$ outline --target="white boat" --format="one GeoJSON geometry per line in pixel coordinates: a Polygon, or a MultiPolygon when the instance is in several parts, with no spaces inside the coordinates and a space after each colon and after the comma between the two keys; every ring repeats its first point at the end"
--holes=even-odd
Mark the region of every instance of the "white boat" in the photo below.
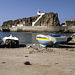
{"type": "Polygon", "coordinates": [[[12,47],[18,47],[19,43],[19,39],[17,37],[13,37],[12,35],[8,36],[7,36],[3,38],[3,41],[6,46],[7,47],[11,48],[12,47]]]}
{"type": "Polygon", "coordinates": [[[48,46],[52,46],[57,47],[59,46],[61,41],[63,42],[67,40],[67,37],[56,37],[48,36],[40,34],[36,36],[36,38],[40,44],[40,46],[44,47],[48,46]]]}

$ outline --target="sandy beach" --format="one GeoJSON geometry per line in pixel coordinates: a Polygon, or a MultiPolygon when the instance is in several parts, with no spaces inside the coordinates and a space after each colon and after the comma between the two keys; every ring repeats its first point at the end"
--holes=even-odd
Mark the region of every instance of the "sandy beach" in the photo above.
{"type": "Polygon", "coordinates": [[[36,47],[32,48],[31,46],[27,48],[28,47],[12,48],[0,48],[0,75],[75,75],[75,44],[66,46],[61,46],[58,48],[51,48],[53,47],[49,48],[51,47],[45,48],[34,48],[36,47]],[[24,63],[25,61],[29,61],[31,65],[25,65],[24,63]]]}

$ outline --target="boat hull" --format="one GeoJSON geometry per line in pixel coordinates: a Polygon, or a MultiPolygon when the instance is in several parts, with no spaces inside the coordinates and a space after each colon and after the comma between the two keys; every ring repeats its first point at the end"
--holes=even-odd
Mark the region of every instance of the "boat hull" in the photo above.
{"type": "Polygon", "coordinates": [[[56,42],[54,43],[53,41],[47,40],[39,40],[37,41],[41,44],[39,45],[43,47],[48,47],[46,46],[50,47],[54,46],[52,47],[58,47],[60,44],[60,42],[56,42]]]}
{"type": "Polygon", "coordinates": [[[51,37],[52,38],[44,37],[37,37],[37,39],[40,44],[40,46],[45,47],[49,46],[50,47],[54,46],[52,47],[58,47],[60,43],[58,42],[56,42],[54,43],[55,38],[51,37]]]}
{"type": "Polygon", "coordinates": [[[49,46],[53,46],[53,42],[51,41],[43,40],[39,40],[37,41],[41,44],[40,45],[44,47],[49,46]]]}

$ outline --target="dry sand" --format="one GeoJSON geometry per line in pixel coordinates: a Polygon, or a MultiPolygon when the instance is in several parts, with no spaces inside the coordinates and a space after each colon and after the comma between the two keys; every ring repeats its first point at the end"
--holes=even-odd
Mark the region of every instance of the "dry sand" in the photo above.
{"type": "MultiPolygon", "coordinates": [[[[72,46],[74,47],[66,48],[68,46],[65,46],[65,48],[61,47],[62,48],[47,48],[44,52],[44,50],[36,52],[37,50],[36,48],[36,50],[32,48],[20,47],[22,48],[0,48],[0,75],[75,75],[75,45],[72,46]],[[25,66],[24,61],[28,61],[32,64],[30,65],[26,65],[25,66]],[[49,51],[46,51],[47,50],[49,51]]],[[[41,48],[44,49],[46,48],[41,48]]]]}

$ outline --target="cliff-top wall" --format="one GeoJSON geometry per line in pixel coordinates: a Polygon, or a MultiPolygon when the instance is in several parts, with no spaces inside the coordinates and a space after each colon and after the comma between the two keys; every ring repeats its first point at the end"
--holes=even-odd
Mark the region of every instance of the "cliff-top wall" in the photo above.
{"type": "MultiPolygon", "coordinates": [[[[37,21],[39,22],[36,22],[35,26],[48,26],[46,27],[55,26],[60,26],[60,23],[58,18],[58,14],[57,13],[49,12],[51,13],[46,13],[37,21]]],[[[18,24],[21,25],[22,24],[24,26],[32,26],[32,22],[35,22],[36,20],[39,16],[38,14],[37,16],[26,18],[19,19],[12,21],[14,20],[5,21],[2,26],[3,27],[8,27],[17,26],[18,24]]]]}

